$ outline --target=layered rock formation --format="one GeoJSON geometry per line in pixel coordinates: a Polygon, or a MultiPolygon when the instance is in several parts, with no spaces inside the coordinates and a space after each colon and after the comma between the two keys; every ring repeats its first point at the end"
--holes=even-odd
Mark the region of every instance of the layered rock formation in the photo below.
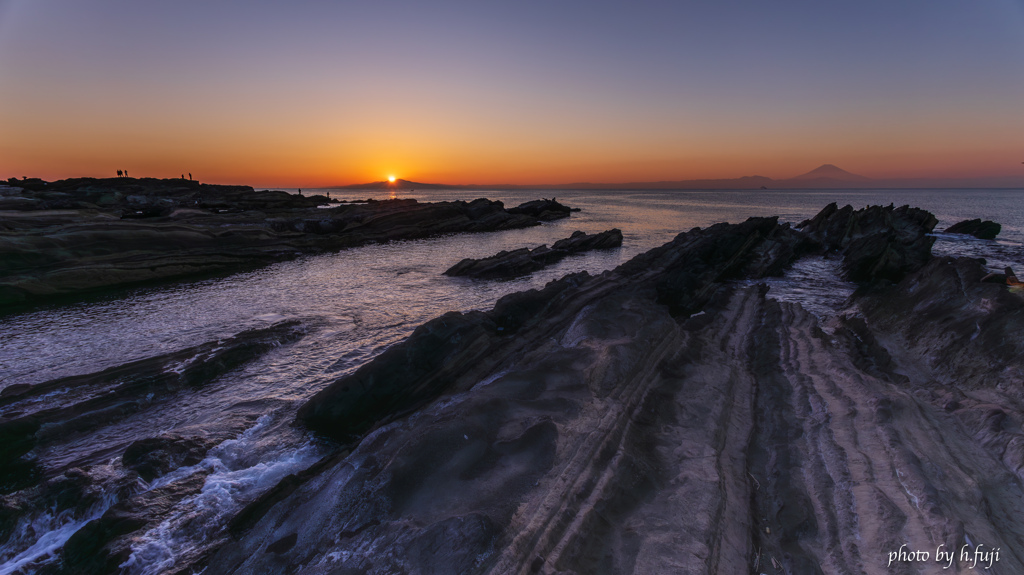
{"type": "Polygon", "coordinates": [[[0,312],[26,305],[142,283],[233,272],[311,252],[332,251],[374,242],[419,238],[441,234],[504,230],[538,225],[541,221],[569,216],[569,209],[553,201],[531,202],[507,211],[501,202],[482,200],[419,204],[414,200],[371,201],[318,210],[329,201],[323,196],[304,197],[283,192],[256,191],[246,186],[213,186],[187,180],[117,179],[79,179],[48,183],[37,181],[22,182],[14,203],[0,201],[0,209],[8,208],[0,224],[0,312]]]}
{"type": "Polygon", "coordinates": [[[933,222],[930,214],[901,209],[873,208],[820,214],[811,239],[768,218],[692,230],[614,270],[595,277],[577,273],[537,290],[505,297],[490,312],[452,313],[427,323],[410,338],[313,397],[299,413],[299,422],[352,448],[297,482],[273,505],[264,506],[208,563],[208,570],[229,573],[559,573],[918,573],[942,571],[934,550],[1000,550],[990,573],[1016,573],[1024,569],[1024,492],[1019,481],[1021,351],[1014,337],[1024,332],[1024,303],[1004,286],[982,283],[978,261],[916,260],[933,222]],[[859,294],[856,314],[837,317],[825,326],[799,306],[767,299],[764,287],[737,288],[729,279],[762,277],[821,245],[843,250],[872,288],[859,294]],[[896,555],[900,547],[929,551],[930,563],[913,563],[896,555]],[[871,228],[888,239],[880,248],[860,230],[871,228]],[[863,237],[870,249],[849,249],[863,237]]]}
{"type": "Polygon", "coordinates": [[[621,231],[616,228],[601,233],[587,234],[581,231],[576,231],[568,238],[556,241],[549,249],[545,244],[535,249],[523,248],[512,251],[503,251],[493,256],[480,259],[466,258],[445,271],[444,275],[455,276],[465,276],[483,279],[510,278],[526,275],[558,262],[570,255],[597,249],[608,249],[622,246],[623,237],[621,231]]]}
{"type": "MultiPolygon", "coordinates": [[[[335,451],[305,471],[288,476],[206,541],[216,552],[193,552],[173,565],[179,572],[357,574],[413,573],[574,574],[670,573],[861,574],[968,572],[976,552],[999,550],[987,573],[1024,573],[1024,387],[1024,298],[1004,285],[981,282],[985,269],[979,260],[930,257],[927,233],[935,225],[930,213],[904,208],[839,209],[831,206],[796,230],[767,217],[691,230],[607,273],[569,275],[542,288],[504,296],[489,312],[449,313],[420,326],[409,338],[313,396],[298,412],[297,424],[337,444],[335,451]],[[845,271],[864,283],[848,308],[823,322],[796,304],[771,300],[766,287],[748,281],[780,273],[797,258],[822,251],[841,254],[845,271]],[[949,570],[934,557],[939,546],[955,553],[949,570]],[[930,553],[927,562],[898,556],[900,548],[930,553]]],[[[197,487],[180,482],[124,499],[71,537],[54,572],[112,571],[125,559],[131,539],[159,522],[166,506],[197,487]]],[[[154,478],[203,451],[201,438],[160,436],[129,446],[121,461],[154,478]]],[[[73,468],[46,485],[46,497],[70,499],[91,489],[73,468]]]]}

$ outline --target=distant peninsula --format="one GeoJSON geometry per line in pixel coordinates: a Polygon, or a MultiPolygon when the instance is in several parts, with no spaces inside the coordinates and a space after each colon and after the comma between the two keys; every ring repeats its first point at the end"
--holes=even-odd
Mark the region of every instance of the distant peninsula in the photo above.
{"type": "Polygon", "coordinates": [[[329,186],[322,189],[405,190],[456,189],[473,190],[506,189],[571,190],[660,190],[777,189],[940,188],[1024,188],[1024,175],[980,178],[898,178],[876,179],[852,173],[832,164],[824,164],[806,173],[786,179],[775,179],[764,176],[755,175],[736,178],[606,183],[582,182],[555,184],[475,184],[465,185],[417,182],[401,179],[337,186],[329,186]]]}

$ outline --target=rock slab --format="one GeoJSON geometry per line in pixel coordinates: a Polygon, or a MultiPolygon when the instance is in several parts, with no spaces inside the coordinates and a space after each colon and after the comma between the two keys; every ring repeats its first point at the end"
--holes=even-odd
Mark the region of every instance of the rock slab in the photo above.
{"type": "Polygon", "coordinates": [[[948,233],[953,233],[968,234],[980,239],[992,240],[1001,232],[1001,225],[995,222],[987,220],[983,221],[980,219],[973,219],[959,222],[944,230],[948,233]]]}
{"type": "Polygon", "coordinates": [[[445,271],[444,275],[470,277],[482,279],[512,278],[528,274],[558,262],[567,256],[592,250],[616,248],[622,245],[623,237],[620,229],[613,229],[601,233],[587,234],[581,231],[574,232],[570,237],[556,241],[550,249],[545,245],[531,250],[526,248],[510,251],[503,251],[493,256],[480,259],[466,258],[445,271]]]}

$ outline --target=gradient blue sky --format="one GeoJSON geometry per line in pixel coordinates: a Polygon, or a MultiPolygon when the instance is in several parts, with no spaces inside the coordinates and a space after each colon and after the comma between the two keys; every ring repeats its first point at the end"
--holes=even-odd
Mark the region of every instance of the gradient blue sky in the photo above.
{"type": "Polygon", "coordinates": [[[411,180],[456,183],[623,181],[733,177],[756,174],[783,179],[828,162],[871,177],[1024,175],[1024,0],[809,2],[726,1],[722,2],[349,2],[0,0],[0,176],[103,176],[125,167],[134,175],[171,176],[190,171],[202,180],[284,186],[309,186],[379,180],[392,173],[411,180]]]}

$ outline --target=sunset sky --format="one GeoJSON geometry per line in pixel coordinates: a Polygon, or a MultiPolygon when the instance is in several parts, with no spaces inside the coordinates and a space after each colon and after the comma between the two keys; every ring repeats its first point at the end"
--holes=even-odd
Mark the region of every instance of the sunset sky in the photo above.
{"type": "Polygon", "coordinates": [[[409,180],[458,184],[650,181],[754,175],[785,179],[829,162],[869,177],[960,177],[1024,175],[1024,0],[935,0],[643,2],[558,1],[530,2],[145,1],[0,0],[0,177],[111,176],[122,167],[135,176],[173,177],[188,172],[206,182],[308,187],[382,180],[392,174],[409,180]]]}

